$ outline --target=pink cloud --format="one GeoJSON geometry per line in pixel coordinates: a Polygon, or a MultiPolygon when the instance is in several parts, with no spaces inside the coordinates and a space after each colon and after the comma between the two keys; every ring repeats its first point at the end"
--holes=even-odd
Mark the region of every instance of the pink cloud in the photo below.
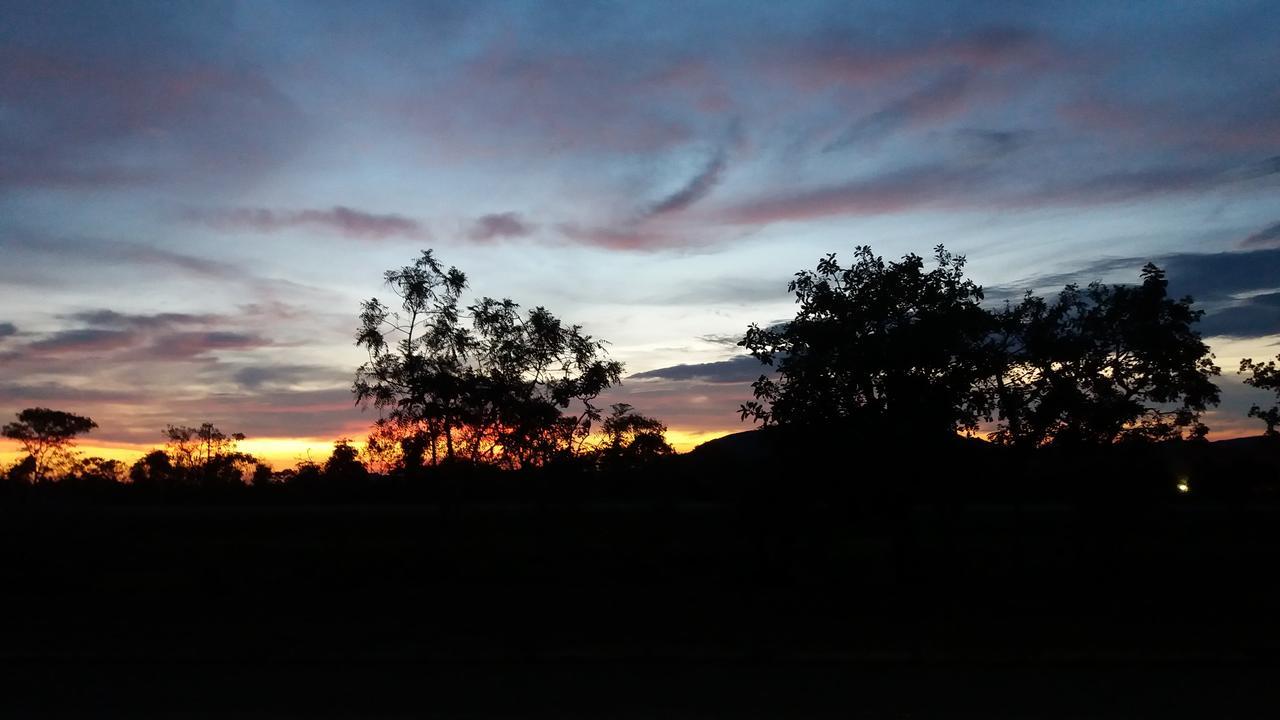
{"type": "Polygon", "coordinates": [[[1136,139],[1146,142],[1154,141],[1168,145],[1188,145],[1226,151],[1274,151],[1280,144],[1280,99],[1257,98],[1253,107],[1216,108],[1198,113],[1191,112],[1185,107],[1172,107],[1090,97],[1073,100],[1058,107],[1058,114],[1076,128],[1101,135],[1118,135],[1122,142],[1131,142],[1136,139]]]}
{"type": "Polygon", "coordinates": [[[221,230],[270,233],[298,227],[312,227],[324,229],[350,238],[381,240],[396,236],[411,238],[420,238],[426,235],[425,229],[418,221],[396,214],[375,214],[340,206],[327,209],[286,210],[246,207],[211,209],[188,209],[182,213],[183,219],[221,230]]]}
{"type": "Polygon", "coordinates": [[[854,37],[832,36],[817,41],[807,38],[777,47],[759,55],[756,62],[764,75],[812,90],[820,90],[835,86],[878,84],[897,80],[916,72],[929,69],[964,67],[975,69],[996,70],[1020,64],[1036,64],[1045,62],[1051,52],[1042,37],[1029,31],[1015,28],[989,28],[963,37],[942,39],[922,46],[909,45],[883,46],[854,37]]]}
{"type": "Polygon", "coordinates": [[[577,243],[615,250],[656,250],[681,245],[680,239],[666,233],[637,226],[620,225],[615,227],[583,226],[571,223],[558,225],[559,231],[567,238],[577,243]]]}
{"type": "Polygon", "coordinates": [[[961,178],[959,173],[941,168],[930,167],[907,170],[839,185],[768,198],[762,198],[731,207],[724,214],[725,220],[735,223],[754,224],[842,215],[870,216],[905,211],[937,203],[950,198],[961,178]]]}

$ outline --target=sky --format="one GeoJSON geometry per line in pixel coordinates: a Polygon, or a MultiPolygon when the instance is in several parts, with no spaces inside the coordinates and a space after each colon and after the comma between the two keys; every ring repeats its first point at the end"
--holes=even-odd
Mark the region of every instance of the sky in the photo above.
{"type": "Polygon", "coordinates": [[[101,426],[80,444],[88,452],[129,458],[160,443],[164,425],[212,422],[276,465],[323,458],[335,437],[363,438],[375,414],[355,407],[349,385],[363,354],[353,345],[360,299],[386,295],[381,273],[409,263],[426,247],[469,275],[472,296],[509,297],[527,308],[540,305],[607,342],[629,376],[610,397],[666,422],[679,449],[746,427],[736,413],[760,367],[734,346],[749,323],[777,323],[796,312],[786,281],[824,255],[865,244],[889,258],[943,244],[968,258],[968,272],[996,300],[1076,282],[1134,282],[1149,259],[1167,269],[1174,294],[1191,294],[1206,313],[1200,327],[1222,366],[1223,405],[1206,417],[1217,438],[1258,432],[1246,409],[1267,397],[1238,383],[1239,357],[1273,357],[1280,349],[1280,10],[1275,2],[619,2],[0,2],[0,418],[38,404],[92,416],[101,426]]]}

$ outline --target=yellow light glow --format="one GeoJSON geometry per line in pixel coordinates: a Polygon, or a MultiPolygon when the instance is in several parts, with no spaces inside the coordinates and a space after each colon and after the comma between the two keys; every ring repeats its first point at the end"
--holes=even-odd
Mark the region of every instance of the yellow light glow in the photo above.
{"type": "MultiPolygon", "coordinates": [[[[237,444],[237,448],[270,465],[276,470],[294,467],[301,461],[309,460],[322,463],[329,456],[334,442],[334,438],[251,438],[237,444]]],[[[152,450],[161,449],[162,445],[78,443],[76,449],[82,457],[98,457],[117,460],[130,465],[152,450]]],[[[0,446],[0,467],[6,467],[20,461],[25,455],[15,444],[7,443],[0,446]]],[[[351,445],[363,449],[365,442],[352,440],[351,445]]]]}
{"type": "Polygon", "coordinates": [[[667,441],[678,452],[683,453],[691,450],[698,445],[714,439],[728,435],[737,430],[697,430],[674,428],[668,428],[665,437],[667,441]]]}
{"type": "MultiPolygon", "coordinates": [[[[335,438],[305,437],[301,438],[268,437],[247,439],[238,443],[236,447],[278,470],[295,467],[299,462],[309,461],[323,463],[332,451],[335,438]]],[[[99,457],[117,460],[130,466],[147,453],[163,447],[158,444],[103,443],[82,442],[76,445],[81,457],[99,457]]],[[[728,435],[737,430],[708,430],[669,428],[666,434],[667,441],[679,452],[684,453],[705,442],[728,435]]],[[[0,469],[21,461],[24,455],[15,443],[0,443],[0,469]]],[[[363,440],[352,438],[351,445],[362,450],[366,444],[363,440]]]]}
{"type": "Polygon", "coordinates": [[[1178,478],[1176,486],[1179,493],[1185,494],[1190,492],[1189,478],[1182,476],[1178,478]]]}

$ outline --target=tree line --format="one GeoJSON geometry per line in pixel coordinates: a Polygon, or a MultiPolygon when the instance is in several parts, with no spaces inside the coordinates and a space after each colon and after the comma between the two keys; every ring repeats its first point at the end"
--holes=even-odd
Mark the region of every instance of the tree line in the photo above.
{"type": "MultiPolygon", "coordinates": [[[[844,433],[853,441],[892,437],[926,440],[985,430],[994,444],[1034,448],[1203,439],[1208,431],[1202,415],[1221,398],[1213,379],[1221,373],[1194,326],[1202,314],[1189,297],[1172,299],[1164,271],[1148,263],[1136,285],[1068,285],[1051,300],[1029,293],[991,308],[979,286],[964,275],[965,258],[936,247],[931,268],[915,253],[888,262],[863,245],[845,267],[831,253],[788,284],[799,306],[794,319],[774,327],[749,326],[739,345],[765,366],[739,416],[763,425],[844,433]]],[[[132,464],[76,454],[74,440],[98,427],[89,417],[42,407],[24,409],[0,433],[20,444],[26,456],[4,473],[10,481],[128,482],[150,488],[359,482],[373,472],[413,477],[443,466],[483,466],[504,470],[559,468],[596,472],[638,472],[673,454],[662,421],[639,414],[627,403],[600,407],[599,396],[620,382],[625,366],[608,356],[606,344],[540,307],[525,310],[509,299],[482,298],[464,306],[467,276],[426,250],[411,264],[385,273],[384,280],[396,299],[389,303],[373,298],[362,303],[355,343],[369,354],[352,381],[355,403],[379,412],[363,450],[340,438],[326,462],[301,461],[296,469],[277,472],[237,447],[244,434],[224,432],[211,424],[165,427],[164,445],[132,464]]],[[[1275,394],[1276,405],[1249,409],[1270,437],[1280,433],[1280,368],[1276,361],[1241,361],[1245,384],[1275,394]]]]}
{"type": "MultiPolygon", "coordinates": [[[[843,267],[833,253],[820,260],[815,270],[798,272],[788,287],[800,308],[792,320],[778,327],[751,326],[739,344],[774,372],[759,376],[753,385],[754,399],[741,405],[740,416],[768,425],[846,427],[861,435],[892,435],[928,438],[987,429],[993,443],[1025,447],[1098,445],[1202,439],[1209,432],[1202,415],[1221,400],[1214,378],[1221,370],[1193,325],[1203,316],[1190,297],[1171,298],[1164,270],[1147,263],[1137,285],[1069,284],[1050,300],[1027,292],[1020,301],[988,307],[982,288],[964,276],[965,259],[937,246],[930,269],[918,254],[887,262],[864,246],[856,249],[852,263],[843,267]]],[[[1247,384],[1280,395],[1280,374],[1274,361],[1259,364],[1247,358],[1239,366],[1247,384]]],[[[1248,413],[1265,421],[1268,435],[1276,434],[1280,410],[1255,407],[1248,413]]]]}

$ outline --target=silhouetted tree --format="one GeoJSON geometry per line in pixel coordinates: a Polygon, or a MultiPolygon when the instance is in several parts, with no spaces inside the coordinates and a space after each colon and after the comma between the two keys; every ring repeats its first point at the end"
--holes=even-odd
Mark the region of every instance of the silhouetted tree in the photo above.
{"type": "Polygon", "coordinates": [[[359,450],[350,444],[350,439],[342,438],[335,442],[333,450],[323,467],[323,474],[329,482],[337,484],[346,484],[363,482],[368,479],[368,471],[359,458],[359,450]]]}
{"type": "Polygon", "coordinates": [[[779,328],[750,327],[740,344],[762,363],[776,368],[777,378],[763,375],[752,385],[756,399],[741,405],[741,415],[767,424],[853,427],[864,430],[909,432],[934,436],[977,427],[986,412],[987,397],[981,392],[979,380],[988,370],[984,343],[991,330],[991,316],[982,308],[983,290],[963,275],[964,259],[936,247],[933,269],[926,269],[922,257],[910,253],[897,262],[887,262],[862,245],[855,250],[853,264],[842,268],[833,253],[820,260],[815,271],[800,271],[788,286],[800,307],[794,319],[779,328]]]}
{"type": "Polygon", "coordinates": [[[18,441],[33,462],[30,476],[33,481],[43,480],[50,471],[68,471],[74,461],[74,438],[99,426],[90,418],[52,409],[38,407],[25,409],[17,414],[17,422],[6,424],[0,431],[3,436],[18,441]]]}
{"type": "Polygon", "coordinates": [[[79,479],[91,479],[113,484],[121,482],[126,476],[126,468],[119,460],[96,457],[81,458],[75,465],[71,474],[79,479]]]}
{"type": "Polygon", "coordinates": [[[657,459],[674,454],[674,450],[665,440],[666,426],[658,420],[635,413],[631,405],[624,403],[611,405],[611,414],[604,419],[602,426],[603,439],[598,451],[601,468],[608,471],[635,470],[651,465],[657,459]]]}
{"type": "Polygon", "coordinates": [[[6,477],[9,481],[24,484],[29,484],[35,481],[36,460],[30,455],[25,456],[8,469],[6,477]]]}
{"type": "Polygon", "coordinates": [[[1105,444],[1123,440],[1160,440],[1203,437],[1208,430],[1200,421],[1201,413],[1219,401],[1219,389],[1210,379],[1221,371],[1212,362],[1213,357],[1193,327],[1203,313],[1192,308],[1192,298],[1169,299],[1164,271],[1149,263],[1142,269],[1142,283],[1136,286],[1092,284],[1083,289],[1069,284],[1052,304],[1031,295],[998,318],[997,328],[1011,338],[999,365],[996,406],[1002,423],[992,438],[999,442],[1029,445],[1084,443],[1105,444]]]}
{"type": "Polygon", "coordinates": [[[210,423],[203,423],[198,427],[168,425],[162,432],[166,440],[166,451],[174,469],[188,482],[211,484],[234,484],[242,482],[256,461],[252,456],[236,450],[236,444],[246,438],[242,433],[225,433],[210,423]]]}
{"type": "Polygon", "coordinates": [[[129,477],[132,483],[140,487],[163,487],[175,481],[175,470],[168,454],[163,450],[153,450],[135,462],[130,468],[129,477]]]}
{"type": "Polygon", "coordinates": [[[368,350],[369,360],[357,369],[353,390],[358,404],[370,403],[387,414],[379,420],[370,444],[399,446],[401,462],[407,470],[448,460],[492,463],[507,467],[543,464],[558,456],[580,452],[601,412],[592,402],[601,392],[620,380],[622,365],[605,357],[604,344],[582,333],[580,326],[567,326],[541,306],[523,313],[513,301],[483,298],[461,311],[460,300],[467,276],[452,266],[446,270],[428,249],[411,265],[387,272],[384,279],[400,300],[395,310],[375,298],[363,303],[356,344],[368,350]]]}
{"type": "Polygon", "coordinates": [[[266,487],[271,484],[273,477],[273,472],[270,466],[261,462],[256,462],[254,467],[250,482],[253,487],[258,488],[266,487]]]}
{"type": "Polygon", "coordinates": [[[61,482],[63,487],[84,493],[109,492],[117,487],[126,476],[126,466],[118,460],[96,457],[87,457],[77,461],[61,482]]]}
{"type": "Polygon", "coordinates": [[[1265,435],[1272,437],[1280,436],[1280,399],[1280,366],[1276,366],[1280,358],[1278,354],[1276,360],[1255,363],[1251,358],[1242,359],[1238,373],[1243,374],[1247,372],[1251,375],[1244,379],[1244,383],[1259,389],[1273,392],[1276,397],[1276,404],[1265,410],[1255,403],[1250,409],[1247,416],[1259,418],[1266,424],[1265,435]]]}
{"type": "Polygon", "coordinates": [[[317,463],[309,459],[297,461],[296,469],[283,471],[287,484],[308,489],[314,489],[320,486],[323,479],[323,468],[317,463]]]}

